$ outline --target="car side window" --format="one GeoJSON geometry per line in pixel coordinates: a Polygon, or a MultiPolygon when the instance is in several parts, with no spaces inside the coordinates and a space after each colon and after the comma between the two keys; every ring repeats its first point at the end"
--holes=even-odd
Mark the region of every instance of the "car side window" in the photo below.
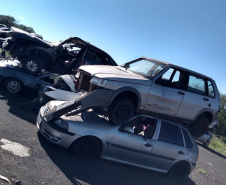
{"type": "Polygon", "coordinates": [[[160,79],[159,78],[157,83],[158,83],[164,86],[180,89],[184,89],[186,85],[186,72],[176,69],[172,68],[171,68],[169,70],[164,73],[160,79]]]}
{"type": "Polygon", "coordinates": [[[151,138],[150,139],[153,137],[157,124],[157,119],[156,119],[149,117],[144,116],[140,116],[135,119],[129,122],[129,126],[131,126],[134,130],[134,134],[137,135],[143,136],[147,138],[151,138]]]}
{"type": "Polygon", "coordinates": [[[186,89],[191,92],[203,95],[206,95],[205,88],[205,79],[202,78],[191,74],[189,76],[188,88],[186,89]]]}
{"type": "Polygon", "coordinates": [[[88,50],[88,51],[85,58],[90,65],[95,65],[102,64],[103,63],[101,59],[101,56],[97,55],[99,54],[94,51],[90,50],[88,50]]]}
{"type": "Polygon", "coordinates": [[[193,148],[193,145],[191,140],[187,132],[183,129],[182,128],[184,136],[187,149],[188,148],[193,148]]]}
{"type": "Polygon", "coordinates": [[[211,81],[208,80],[207,82],[208,88],[208,96],[213,97],[215,97],[215,94],[213,86],[211,81]]]}
{"type": "Polygon", "coordinates": [[[164,121],[161,122],[161,127],[159,136],[158,140],[164,142],[177,145],[182,146],[184,146],[183,139],[180,127],[177,126],[170,123],[168,123],[164,121]]]}

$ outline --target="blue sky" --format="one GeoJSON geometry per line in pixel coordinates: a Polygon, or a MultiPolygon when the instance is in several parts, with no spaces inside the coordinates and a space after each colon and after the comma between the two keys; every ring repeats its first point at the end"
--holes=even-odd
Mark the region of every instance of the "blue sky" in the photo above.
{"type": "Polygon", "coordinates": [[[34,28],[37,33],[41,34],[45,40],[52,41],[56,41],[63,40],[71,36],[77,36],[93,44],[109,53],[115,60],[119,64],[144,56],[161,60],[181,66],[193,70],[211,77],[215,80],[221,93],[226,94],[226,13],[226,0],[125,0],[31,0],[23,0],[17,1],[13,0],[1,1],[0,14],[13,16],[20,23],[34,28]]]}

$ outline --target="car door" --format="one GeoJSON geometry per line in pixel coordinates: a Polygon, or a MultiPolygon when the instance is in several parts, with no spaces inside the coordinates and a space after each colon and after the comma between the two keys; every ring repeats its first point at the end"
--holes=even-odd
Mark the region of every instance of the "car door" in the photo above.
{"type": "Polygon", "coordinates": [[[184,86],[187,82],[186,81],[186,72],[179,70],[175,68],[169,68],[161,77],[154,82],[151,88],[146,105],[145,104],[145,109],[149,111],[158,113],[166,115],[175,116],[179,108],[184,96],[185,91],[184,90],[184,86]]]}
{"type": "Polygon", "coordinates": [[[189,75],[189,79],[187,89],[184,95],[184,98],[181,104],[180,108],[175,116],[191,120],[193,120],[200,111],[210,106],[207,105],[209,105],[211,106],[210,100],[211,102],[211,98],[207,96],[206,87],[206,82],[205,78],[199,76],[191,73],[189,75]]]}
{"type": "MultiPolygon", "coordinates": [[[[108,143],[109,145],[106,155],[108,157],[122,161],[129,163],[131,163],[151,167],[153,162],[152,159],[152,153],[155,143],[154,138],[153,140],[150,136],[149,138],[144,135],[138,135],[129,133],[124,131],[120,129],[122,127],[118,127],[115,131],[115,132],[110,143],[108,143]]],[[[155,132],[155,127],[151,135],[153,136],[155,132]]],[[[157,120],[156,123],[157,125],[157,120]]]]}
{"type": "Polygon", "coordinates": [[[168,170],[178,159],[183,158],[186,153],[186,149],[184,146],[183,135],[182,137],[181,127],[171,123],[170,122],[162,121],[160,131],[157,139],[155,142],[155,146],[152,152],[155,157],[153,166],[156,168],[163,170],[168,170]]]}

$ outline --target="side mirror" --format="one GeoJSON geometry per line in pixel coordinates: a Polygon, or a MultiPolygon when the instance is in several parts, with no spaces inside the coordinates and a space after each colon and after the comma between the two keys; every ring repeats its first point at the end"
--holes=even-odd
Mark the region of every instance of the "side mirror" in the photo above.
{"type": "Polygon", "coordinates": [[[134,130],[129,126],[122,126],[121,130],[128,133],[133,134],[134,134],[134,130]]]}

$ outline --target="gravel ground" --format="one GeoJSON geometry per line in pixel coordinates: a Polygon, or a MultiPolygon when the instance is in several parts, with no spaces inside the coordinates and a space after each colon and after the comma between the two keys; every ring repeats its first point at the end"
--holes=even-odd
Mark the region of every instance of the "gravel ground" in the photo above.
{"type": "MultiPolygon", "coordinates": [[[[19,107],[19,102],[28,102],[30,99],[17,95],[10,95],[0,88],[0,140],[5,139],[14,142],[16,142],[30,149],[29,151],[30,155],[26,157],[20,157],[15,155],[11,152],[0,148],[0,175],[6,176],[13,182],[20,180],[22,185],[39,185],[43,184],[56,185],[69,185],[73,184],[80,185],[85,185],[89,184],[96,185],[144,185],[148,184],[165,185],[173,185],[177,184],[186,185],[192,185],[196,184],[201,185],[224,185],[226,181],[226,158],[211,150],[199,146],[200,153],[196,169],[192,172],[190,176],[180,181],[176,181],[168,178],[166,175],[151,171],[141,169],[108,161],[96,159],[85,159],[72,156],[70,153],[47,142],[37,133],[35,122],[37,115],[29,110],[24,110],[19,107]]],[[[0,185],[6,185],[8,183],[0,179],[0,185]]],[[[0,143],[1,147],[3,144],[1,141],[0,143]]]]}

